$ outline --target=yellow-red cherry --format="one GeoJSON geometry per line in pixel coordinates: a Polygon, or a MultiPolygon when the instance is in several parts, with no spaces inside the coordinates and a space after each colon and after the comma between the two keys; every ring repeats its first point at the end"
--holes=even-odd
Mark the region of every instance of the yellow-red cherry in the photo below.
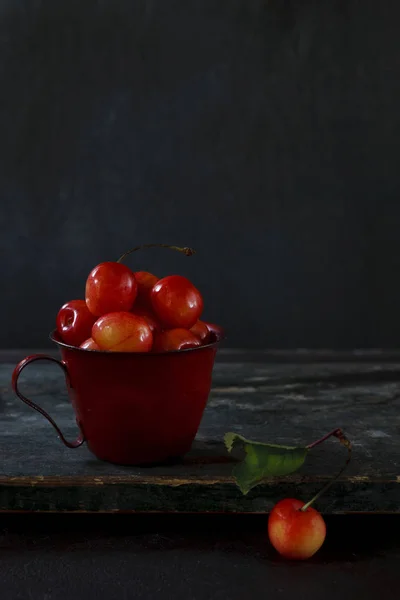
{"type": "Polygon", "coordinates": [[[277,503],[272,510],[269,516],[268,525],[268,534],[271,543],[278,552],[286,558],[294,560],[304,560],[309,558],[315,554],[320,548],[324,542],[326,535],[326,526],[323,518],[319,512],[310,505],[306,510],[300,510],[306,505],[302,501],[290,498],[287,498],[277,503]]]}
{"type": "Polygon", "coordinates": [[[120,311],[106,314],[99,318],[92,327],[92,338],[101,350],[105,350],[119,352],[149,352],[153,344],[153,335],[150,327],[145,318],[133,314],[129,312],[120,311]]]}

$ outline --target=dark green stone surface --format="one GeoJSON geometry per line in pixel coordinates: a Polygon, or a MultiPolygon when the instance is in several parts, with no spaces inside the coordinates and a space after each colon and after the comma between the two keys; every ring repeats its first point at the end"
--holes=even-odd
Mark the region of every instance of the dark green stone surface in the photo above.
{"type": "MultiPolygon", "coordinates": [[[[345,459],[345,451],[336,440],[329,441],[311,453],[302,469],[293,476],[269,480],[243,497],[231,476],[232,462],[223,445],[223,434],[228,431],[235,431],[249,438],[276,443],[307,445],[335,427],[342,427],[353,444],[353,460],[347,472],[319,501],[318,507],[326,513],[361,512],[400,512],[400,362],[361,360],[359,356],[343,362],[266,362],[263,353],[251,357],[258,362],[249,361],[245,353],[223,354],[215,367],[213,389],[192,452],[182,460],[173,464],[142,468],[118,466],[98,461],[85,446],[72,450],[63,446],[52,427],[43,417],[20,402],[12,393],[10,381],[14,363],[3,362],[0,367],[0,510],[117,512],[123,511],[214,512],[268,512],[277,500],[288,495],[308,499],[339,469],[345,459]]],[[[21,377],[21,390],[47,410],[54,417],[66,436],[72,439],[76,434],[76,425],[64,386],[63,377],[57,366],[37,363],[28,367],[21,377]]]]}

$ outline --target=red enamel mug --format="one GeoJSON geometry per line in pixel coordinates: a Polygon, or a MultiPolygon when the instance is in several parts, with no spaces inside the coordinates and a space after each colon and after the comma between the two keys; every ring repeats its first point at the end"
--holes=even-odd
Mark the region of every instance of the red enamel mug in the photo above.
{"type": "Polygon", "coordinates": [[[50,337],[60,350],[62,360],[39,354],[27,357],[15,367],[12,378],[13,389],[21,400],[47,418],[56,430],[62,442],[70,448],[76,448],[86,442],[91,451],[98,459],[124,465],[137,465],[160,462],[186,454],[190,449],[197,432],[210,392],[213,368],[216,352],[223,335],[222,329],[215,326],[211,343],[195,348],[166,353],[133,353],[90,351],[63,344],[54,331],[50,337]],[[80,431],[79,437],[73,442],[67,441],[51,416],[21,393],[18,386],[19,375],[28,364],[43,359],[58,363],[64,371],[69,395],[80,431]]]}

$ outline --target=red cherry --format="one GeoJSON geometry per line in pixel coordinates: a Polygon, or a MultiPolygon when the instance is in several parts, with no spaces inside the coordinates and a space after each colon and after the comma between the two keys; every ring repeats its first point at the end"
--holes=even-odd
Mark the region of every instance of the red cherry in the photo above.
{"type": "Polygon", "coordinates": [[[115,262],[105,262],[96,266],[89,275],[86,284],[86,303],[91,313],[98,317],[111,312],[129,311],[132,307],[137,295],[137,284],[133,272],[125,265],[115,262]]]}
{"type": "Polygon", "coordinates": [[[320,513],[312,507],[309,507],[304,511],[299,510],[304,506],[304,502],[294,499],[284,499],[276,504],[270,514],[268,522],[268,532],[271,543],[278,552],[287,559],[302,560],[307,559],[316,553],[322,545],[326,536],[326,525],[320,513]]]}
{"type": "Polygon", "coordinates": [[[224,336],[224,330],[218,325],[212,323],[206,322],[204,322],[210,333],[210,341],[220,341],[224,336]]]}
{"type": "Polygon", "coordinates": [[[196,321],[200,318],[203,308],[203,300],[201,294],[189,280],[184,277],[177,275],[172,275],[159,280],[152,289],[150,295],[153,308],[160,321],[165,327],[172,328],[182,328],[189,329],[195,325],[196,321]]]}
{"type": "Polygon", "coordinates": [[[132,309],[131,313],[137,316],[144,318],[147,322],[153,334],[162,331],[162,327],[154,313],[150,308],[135,305],[133,309],[132,309]]]}
{"type": "Polygon", "coordinates": [[[144,318],[135,315],[129,312],[113,312],[100,317],[93,326],[92,331],[92,338],[97,343],[101,350],[106,350],[120,352],[150,352],[153,342],[153,337],[150,326],[144,318]]]}
{"type": "Polygon", "coordinates": [[[80,348],[88,350],[100,350],[100,348],[92,338],[88,338],[87,340],[80,345],[80,348]]]}
{"type": "Polygon", "coordinates": [[[211,337],[211,333],[206,324],[206,323],[199,320],[196,323],[190,330],[192,333],[198,337],[203,345],[204,345],[210,342],[211,337]]]}
{"type": "Polygon", "coordinates": [[[69,345],[78,346],[91,335],[92,327],[96,319],[88,309],[85,300],[73,300],[63,305],[59,311],[56,318],[56,324],[57,330],[63,342],[69,345]]]}
{"type": "Polygon", "coordinates": [[[143,271],[139,271],[134,273],[135,278],[138,286],[138,292],[136,301],[135,305],[147,306],[151,306],[150,297],[150,293],[153,286],[158,282],[159,278],[152,274],[148,272],[143,271]]]}
{"type": "Polygon", "coordinates": [[[172,329],[164,331],[156,335],[153,346],[153,352],[167,352],[187,349],[201,346],[201,342],[197,336],[196,336],[188,330],[181,328],[172,329]]]}

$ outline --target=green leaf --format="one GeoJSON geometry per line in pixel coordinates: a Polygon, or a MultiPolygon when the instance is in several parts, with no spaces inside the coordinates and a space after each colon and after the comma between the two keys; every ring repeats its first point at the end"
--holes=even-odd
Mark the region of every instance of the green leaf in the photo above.
{"type": "Polygon", "coordinates": [[[228,451],[232,452],[233,448],[239,445],[245,450],[245,458],[235,466],[232,473],[235,478],[237,484],[244,495],[263,480],[270,477],[277,476],[284,476],[294,472],[302,466],[305,460],[308,450],[306,447],[298,447],[284,446],[251,441],[238,434],[231,432],[227,432],[224,437],[225,444],[228,451]]]}

